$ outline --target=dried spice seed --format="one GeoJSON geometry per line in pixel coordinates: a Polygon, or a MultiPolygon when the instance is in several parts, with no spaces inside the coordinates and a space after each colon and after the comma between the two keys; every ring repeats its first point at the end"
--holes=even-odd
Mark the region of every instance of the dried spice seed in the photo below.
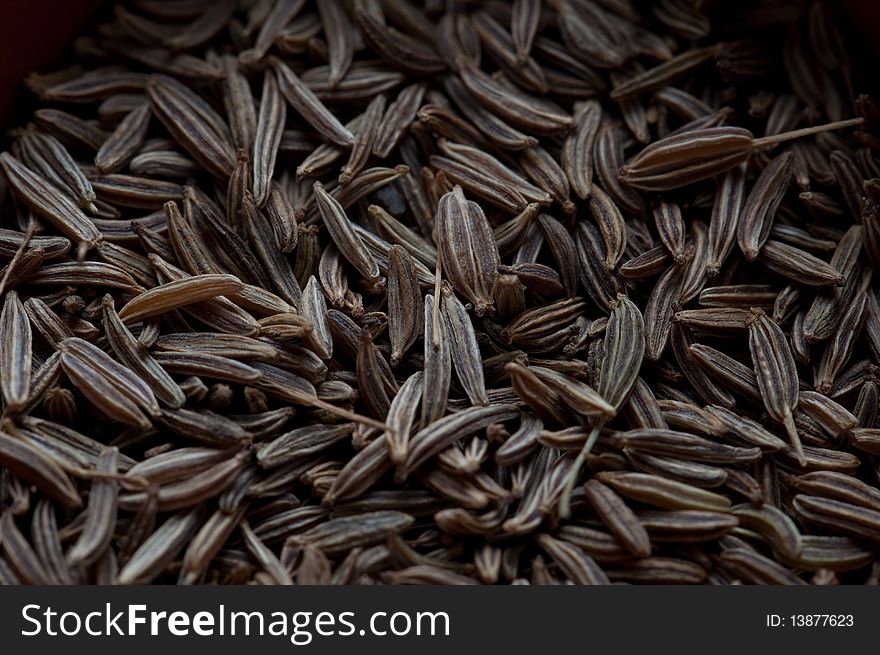
{"type": "Polygon", "coordinates": [[[96,474],[108,476],[107,480],[95,479],[90,492],[85,523],[77,541],[67,554],[68,561],[74,566],[88,564],[100,558],[106,548],[110,545],[117,517],[118,481],[111,479],[117,472],[119,450],[111,446],[103,450],[98,459],[96,467],[96,474]]]}
{"type": "Polygon", "coordinates": [[[494,237],[482,209],[475,202],[466,200],[460,187],[456,187],[442,197],[438,206],[435,220],[438,232],[438,253],[444,274],[458,291],[474,304],[478,316],[486,312],[493,306],[492,297],[500,263],[500,257],[494,237]]]}
{"type": "Polygon", "coordinates": [[[634,557],[648,557],[651,553],[650,537],[636,516],[620,497],[609,487],[597,480],[589,480],[584,487],[588,499],[605,525],[634,557]]]}
{"type": "Polygon", "coordinates": [[[273,57],[271,63],[275,71],[279,89],[289,103],[314,129],[333,142],[341,146],[350,146],[354,141],[354,137],[350,131],[344,127],[305,83],[282,61],[273,57]]]}
{"type": "Polygon", "coordinates": [[[236,277],[227,275],[196,275],[173,281],[144,292],[133,299],[122,308],[119,313],[121,319],[132,323],[188,305],[241,290],[242,284],[236,277]]]}
{"type": "Polygon", "coordinates": [[[772,417],[783,424],[800,463],[805,464],[800,441],[794,422],[793,414],[798,405],[799,395],[797,369],[787,340],[779,327],[758,309],[749,319],[749,345],[757,383],[766,408],[772,417]]]}
{"type": "Polygon", "coordinates": [[[451,350],[452,360],[459,382],[473,405],[487,405],[489,402],[485,386],[482,358],[471,320],[464,305],[456,298],[449,288],[444,288],[442,294],[442,305],[443,317],[446,323],[448,337],[451,341],[451,350]]]}
{"type": "Polygon", "coordinates": [[[880,250],[880,167],[874,159],[880,113],[866,90],[865,62],[853,57],[827,0],[799,10],[666,0],[635,6],[618,0],[487,3],[265,0],[254,3],[138,0],[77,41],[63,71],[28,76],[24,86],[40,98],[30,123],[9,130],[0,183],[0,581],[48,584],[345,584],[876,583],[880,500],[876,477],[880,310],[874,276],[880,250]],[[777,49],[755,39],[766,30],[784,35],[777,49]]]}
{"type": "Polygon", "coordinates": [[[224,178],[230,175],[234,166],[234,154],[228,130],[224,121],[210,107],[205,101],[188,88],[170,77],[158,75],[151,77],[147,87],[151,110],[182,147],[197,161],[214,174],[224,178]]]}
{"type": "Polygon", "coordinates": [[[388,293],[388,320],[390,341],[392,350],[390,360],[392,367],[399,366],[405,353],[413,344],[423,331],[422,314],[419,310],[422,300],[418,279],[412,258],[403,247],[395,245],[389,250],[388,293]]]}

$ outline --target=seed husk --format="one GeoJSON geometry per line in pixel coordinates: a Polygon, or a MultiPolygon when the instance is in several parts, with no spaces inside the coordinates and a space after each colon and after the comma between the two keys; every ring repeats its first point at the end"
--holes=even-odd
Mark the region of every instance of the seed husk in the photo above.
{"type": "Polygon", "coordinates": [[[650,537],[636,516],[620,497],[609,487],[597,480],[589,480],[584,487],[588,499],[605,525],[634,557],[648,557],[651,553],[650,537]]]}
{"type": "Polygon", "coordinates": [[[42,451],[4,432],[0,432],[0,463],[18,477],[32,484],[49,497],[69,508],[79,508],[83,503],[72,482],[64,471],[42,451]]]}
{"type": "MultiPolygon", "coordinates": [[[[748,159],[754,151],[784,141],[827,130],[839,129],[861,124],[861,118],[802,129],[773,136],[754,139],[748,130],[735,127],[709,127],[672,134],[648,146],[628,162],[621,170],[621,180],[636,188],[647,191],[666,191],[691,184],[730,170],[748,159]]],[[[760,232],[749,238],[760,240],[760,232]]],[[[787,159],[783,158],[780,163],[785,164],[787,159]]]]}
{"type": "Polygon", "coordinates": [[[388,310],[389,332],[392,350],[390,360],[391,365],[396,368],[401,362],[405,353],[414,343],[423,331],[422,314],[418,309],[422,301],[418,279],[412,258],[403,247],[394,245],[389,252],[388,291],[388,310]]]}
{"type": "Polygon", "coordinates": [[[351,145],[354,141],[354,135],[346,128],[337,119],[299,77],[282,61],[273,57],[270,62],[274,69],[278,82],[278,87],[288,102],[314,129],[333,142],[343,147],[351,145]]]}
{"type": "Polygon", "coordinates": [[[194,159],[215,175],[226,178],[231,174],[235,159],[230,136],[225,123],[204,101],[185,86],[169,77],[161,76],[152,76],[147,87],[151,110],[180,144],[194,159]]]}
{"type": "Polygon", "coordinates": [[[784,425],[799,462],[803,465],[805,461],[801,448],[801,442],[794,423],[793,412],[797,409],[799,397],[798,378],[795,362],[787,340],[779,327],[761,311],[756,310],[749,321],[749,345],[757,383],[766,408],[772,417],[784,425]]]}
{"type": "Polygon", "coordinates": [[[567,0],[460,3],[359,0],[139,1],[113,10],[69,49],[64,70],[28,76],[22,126],[8,130],[8,152],[0,153],[0,582],[39,584],[345,584],[876,583],[880,502],[877,487],[880,318],[874,275],[880,252],[880,109],[866,92],[866,62],[850,55],[827,0],[797,7],[717,7],[718,3],[567,0]],[[757,36],[782,34],[778,49],[757,36]]]}
{"type": "MultiPolygon", "coordinates": [[[[627,297],[621,294],[617,297],[610,316],[604,341],[604,353],[599,374],[598,393],[614,410],[618,412],[638,379],[638,375],[645,349],[644,322],[640,311],[627,297]]],[[[561,497],[560,516],[567,517],[570,511],[570,495],[581,466],[598,438],[602,421],[595,425],[566,478],[561,497]]]]}
{"type": "Polygon", "coordinates": [[[751,261],[757,257],[769,235],[777,210],[790,181],[792,173],[792,156],[790,152],[785,152],[773,160],[762,172],[746,199],[737,227],[737,236],[740,247],[746,258],[751,261]]]}
{"type": "Polygon", "coordinates": [[[206,274],[188,277],[155,287],[135,297],[118,312],[123,321],[132,323],[198,302],[239,291],[243,285],[235,276],[206,274]]]}
{"type": "Polygon", "coordinates": [[[101,557],[105,549],[109,546],[116,523],[118,490],[118,481],[111,479],[117,473],[118,459],[118,448],[111,447],[103,450],[98,459],[96,469],[96,474],[108,476],[106,480],[96,478],[93,482],[86,511],[86,520],[78,539],[67,554],[67,558],[72,566],[87,565],[101,557]]]}
{"type": "Polygon", "coordinates": [[[480,316],[493,306],[493,292],[500,262],[497,246],[483,211],[475,202],[466,200],[461,187],[457,187],[442,197],[438,206],[435,220],[439,237],[438,252],[444,273],[456,289],[475,305],[475,310],[480,316]]]}

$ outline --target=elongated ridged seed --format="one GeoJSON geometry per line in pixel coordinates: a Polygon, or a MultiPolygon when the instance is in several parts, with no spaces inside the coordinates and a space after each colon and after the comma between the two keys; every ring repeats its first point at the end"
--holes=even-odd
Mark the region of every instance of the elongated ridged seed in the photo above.
{"type": "Polygon", "coordinates": [[[829,0],[798,4],[601,0],[516,0],[501,2],[141,0],[114,7],[67,49],[62,70],[29,74],[0,161],[0,583],[21,584],[874,584],[878,583],[880,311],[875,270],[880,261],[880,114],[865,57],[858,57],[829,0]]]}

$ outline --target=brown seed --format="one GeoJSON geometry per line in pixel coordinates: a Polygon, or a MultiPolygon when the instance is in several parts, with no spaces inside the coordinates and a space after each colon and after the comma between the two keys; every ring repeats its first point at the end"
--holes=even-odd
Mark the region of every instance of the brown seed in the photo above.
{"type": "Polygon", "coordinates": [[[770,232],[777,209],[788,187],[792,172],[792,154],[787,152],[772,160],[761,174],[746,199],[737,228],[737,236],[740,247],[748,260],[754,260],[764,244],[770,232]]]}
{"type": "Polygon", "coordinates": [[[337,247],[350,263],[363,275],[369,279],[377,279],[379,275],[379,269],[378,265],[360,238],[354,230],[339,201],[328,194],[320,183],[316,182],[314,186],[316,201],[325,225],[337,247]]]}
{"type": "Polygon", "coordinates": [[[401,0],[216,2],[140,0],[77,40],[64,69],[24,80],[39,101],[2,154],[0,249],[0,393],[4,420],[0,438],[0,581],[14,583],[351,584],[876,583],[877,493],[873,458],[880,453],[877,400],[880,311],[873,283],[880,246],[880,164],[875,161],[880,108],[852,85],[864,76],[864,62],[850,55],[826,3],[721,13],[681,0],[635,4],[620,0],[450,4],[401,0]],[[766,30],[786,32],[779,49],[754,39],[766,30]],[[45,107],[72,102],[70,113],[45,107]]]}
{"type": "Polygon", "coordinates": [[[492,111],[476,102],[474,96],[464,85],[459,78],[449,76],[444,79],[444,89],[459,110],[465,115],[472,125],[488,139],[503,148],[511,150],[521,150],[536,145],[539,141],[534,137],[522,132],[509,125],[492,111]]]}
{"type": "Polygon", "coordinates": [[[522,63],[528,58],[540,23],[541,13],[540,15],[541,3],[537,0],[517,0],[512,4],[511,13],[511,36],[516,52],[517,62],[522,63]]]}
{"type": "Polygon", "coordinates": [[[385,96],[379,95],[371,101],[361,118],[348,161],[342,168],[339,177],[339,184],[343,186],[349,184],[354,176],[361,171],[371,154],[375,143],[377,139],[385,108],[386,101],[385,96]]]}
{"type": "Polygon", "coordinates": [[[291,105],[312,127],[328,139],[341,146],[350,146],[354,141],[354,136],[339,121],[291,69],[279,59],[272,57],[271,62],[276,74],[280,91],[291,105]]]}
{"type": "Polygon", "coordinates": [[[650,537],[636,516],[620,497],[609,487],[597,480],[589,480],[584,486],[587,498],[605,525],[634,557],[648,557],[651,553],[650,537]]]}
{"type": "Polygon", "coordinates": [[[351,36],[352,36],[353,27],[347,13],[341,4],[333,2],[316,5],[327,40],[330,71],[329,82],[334,86],[344,77],[352,61],[354,49],[351,36]]]}
{"type": "Polygon", "coordinates": [[[693,48],[637,75],[616,86],[612,90],[610,95],[613,100],[619,101],[662,88],[686,74],[712,57],[715,52],[714,48],[693,48]]]}
{"type": "Polygon", "coordinates": [[[131,371],[117,363],[97,347],[77,337],[71,337],[59,344],[62,368],[71,381],[86,394],[89,401],[114,420],[146,428],[150,427],[150,421],[140,410],[145,411],[152,416],[158,415],[160,410],[153,392],[144,382],[131,371]]]}
{"type": "Polygon", "coordinates": [[[420,424],[423,429],[445,414],[448,399],[452,370],[451,355],[446,322],[439,320],[440,310],[433,295],[427,294],[424,300],[424,371],[425,375],[420,424]]]}
{"type": "Polygon", "coordinates": [[[179,512],[168,519],[140,545],[120,571],[118,579],[120,584],[147,583],[160,575],[165,565],[169,562],[181,551],[197,529],[201,512],[200,507],[186,512],[179,512]]]}
{"type": "MultiPolygon", "coordinates": [[[[170,511],[197,506],[218,495],[234,481],[235,477],[243,468],[247,459],[245,455],[240,453],[207,469],[195,480],[174,481],[160,486],[156,493],[157,501],[157,511],[170,511]]],[[[121,509],[131,511],[142,506],[153,491],[133,492],[121,494],[118,502],[121,509]]]]}
{"type": "Polygon", "coordinates": [[[822,393],[829,393],[833,387],[834,379],[848,361],[852,353],[854,343],[859,336],[866,317],[867,292],[862,292],[855,297],[847,308],[835,333],[827,344],[821,360],[817,374],[816,385],[817,390],[822,393]]]}
{"type": "Polygon", "coordinates": [[[661,456],[680,457],[695,462],[703,462],[712,464],[741,463],[755,461],[762,455],[758,448],[750,447],[746,448],[716,443],[695,435],[671,430],[639,429],[621,433],[620,440],[623,446],[638,453],[661,456]]]}
{"type": "Polygon", "coordinates": [[[263,569],[271,578],[274,583],[280,585],[292,585],[293,582],[286,568],[277,557],[255,534],[246,520],[241,523],[240,528],[248,551],[258,562],[263,569]]]}
{"type": "Polygon", "coordinates": [[[794,508],[802,518],[812,523],[873,541],[877,541],[880,527],[880,511],[850,504],[845,502],[808,495],[798,494],[793,499],[794,508]]]}
{"type": "Polygon", "coordinates": [[[6,295],[0,317],[0,366],[0,388],[5,405],[5,412],[12,415],[19,410],[28,398],[31,385],[32,338],[31,325],[24,306],[15,291],[9,291],[6,295]]]}
{"type": "Polygon", "coordinates": [[[605,261],[606,267],[610,270],[614,270],[623,255],[626,248],[627,235],[623,216],[613,200],[599,187],[594,186],[589,201],[590,210],[602,236],[605,244],[606,254],[605,261]]]}
{"type": "Polygon", "coordinates": [[[117,472],[118,448],[110,447],[103,450],[98,459],[96,470],[97,475],[105,475],[109,477],[105,481],[98,478],[93,481],[88,504],[85,523],[77,541],[66,555],[72,566],[86,565],[98,559],[109,545],[112,538],[117,516],[118,481],[111,479],[117,472]]]}
{"type": "Polygon", "coordinates": [[[599,129],[601,118],[601,107],[597,101],[591,100],[575,107],[575,130],[567,137],[563,146],[561,164],[576,195],[583,200],[590,196],[592,189],[592,182],[593,168],[592,164],[593,144],[599,129]]]}
{"type": "Polygon", "coordinates": [[[699,510],[727,512],[731,507],[729,499],[722,495],[665,478],[649,474],[620,471],[614,472],[599,473],[597,478],[628,498],[654,506],[674,510],[699,510]]]}
{"type": "Polygon", "coordinates": [[[404,530],[413,523],[414,517],[398,511],[379,511],[348,517],[335,518],[290,538],[295,543],[319,548],[327,554],[332,555],[347,551],[352,547],[367,546],[385,542],[389,535],[404,530]]]}
{"type": "Polygon", "coordinates": [[[353,8],[353,16],[364,38],[382,58],[411,73],[418,75],[427,75],[436,74],[446,67],[430,41],[415,38],[388,25],[375,14],[359,3],[353,8]]]}
{"type": "Polygon", "coordinates": [[[129,368],[140,375],[150,386],[159,400],[173,408],[180,408],[186,401],[185,395],[177,384],[154,359],[150,354],[140,347],[136,339],[127,328],[115,311],[112,298],[108,295],[104,297],[103,306],[104,325],[108,340],[118,358],[129,368]]]}
{"type": "Polygon", "coordinates": [[[373,154],[381,158],[386,158],[399,143],[408,129],[421,105],[426,89],[425,84],[417,83],[409,86],[400,91],[397,97],[388,107],[379,126],[375,141],[372,146],[373,154]]]}
{"type": "Polygon", "coordinates": [[[651,292],[645,310],[645,336],[646,356],[651,360],[657,361],[665,349],[672,326],[673,317],[678,315],[675,312],[683,281],[681,268],[673,265],[667,268],[651,292]]]}
{"type": "Polygon", "coordinates": [[[540,534],[536,539],[542,547],[564,571],[571,580],[577,584],[609,584],[608,578],[597,563],[587,553],[568,541],[557,539],[545,534],[540,534]]]}
{"type": "Polygon", "coordinates": [[[791,560],[796,559],[801,555],[802,543],[801,535],[792,519],[780,510],[770,505],[766,505],[759,509],[747,504],[732,507],[732,514],[737,517],[742,527],[756,532],[769,542],[776,551],[783,557],[791,560]]]}
{"type": "MultiPolygon", "coordinates": [[[[617,298],[612,308],[604,341],[604,353],[599,374],[598,393],[618,412],[638,379],[639,370],[645,349],[644,322],[640,311],[627,297],[621,294],[617,298]]],[[[568,517],[570,510],[570,495],[583,463],[598,438],[602,421],[594,427],[567,476],[563,487],[559,512],[563,518],[568,517]]]]}
{"type": "Polygon", "coordinates": [[[806,584],[801,579],[774,561],[749,548],[729,548],[722,551],[719,560],[724,567],[728,568],[740,579],[753,584],[806,584]]]}
{"type": "Polygon", "coordinates": [[[141,147],[146,136],[150,117],[150,109],[148,104],[144,103],[130,112],[118,125],[114,131],[102,145],[95,156],[95,164],[102,173],[111,173],[121,170],[131,160],[141,147]]]}
{"type": "MultiPolygon", "coordinates": [[[[570,197],[570,191],[569,182],[563,170],[553,157],[544,149],[536,146],[523,151],[520,155],[520,162],[523,169],[536,185],[547,193],[557,202],[564,213],[569,214],[575,212],[575,206],[570,197]]],[[[537,198],[529,198],[535,200],[541,200],[537,198]]]]}
{"type": "Polygon", "coordinates": [[[82,502],[72,482],[61,468],[41,450],[0,431],[0,463],[17,477],[32,484],[49,497],[59,502],[66,507],[75,509],[81,506],[82,502]]]}
{"type": "Polygon", "coordinates": [[[144,292],[135,297],[120,310],[119,315],[122,320],[131,323],[154,316],[191,304],[238,291],[242,288],[241,282],[232,275],[197,275],[166,283],[144,292]]]}
{"type": "Polygon", "coordinates": [[[752,316],[749,322],[749,345],[757,382],[765,407],[772,417],[783,424],[785,428],[799,461],[804,465],[804,457],[801,451],[801,444],[793,418],[793,413],[798,407],[798,377],[794,359],[786,339],[780,328],[758,309],[752,316]]]}
{"type": "MultiPolygon", "coordinates": [[[[781,142],[819,132],[843,128],[859,124],[860,118],[853,121],[840,121],[753,140],[751,133],[742,128],[728,127],[712,127],[690,130],[668,136],[651,144],[628,162],[621,170],[621,179],[631,186],[648,191],[663,191],[678,188],[732,169],[749,158],[753,151],[781,142]]],[[[755,216],[761,220],[755,224],[759,230],[768,225],[763,220],[768,212],[760,212],[755,216]]],[[[761,233],[754,233],[749,237],[757,246],[760,242],[761,233]]],[[[790,157],[782,156],[778,163],[790,165],[790,157]]],[[[739,230],[743,230],[741,220],[739,230]]]]}
{"type": "Polygon", "coordinates": [[[460,187],[456,187],[453,191],[444,195],[437,208],[436,221],[439,237],[438,250],[444,273],[456,289],[475,305],[475,310],[478,315],[485,313],[493,304],[492,298],[500,259],[493,235],[482,209],[475,202],[466,200],[460,187]]]}
{"type": "Polygon", "coordinates": [[[442,310],[448,336],[451,341],[450,349],[452,361],[459,381],[473,405],[485,405],[489,402],[486,392],[482,359],[471,319],[466,309],[447,286],[442,292],[442,310]]]}
{"type": "Polygon", "coordinates": [[[423,331],[422,314],[419,310],[422,300],[418,280],[412,258],[406,250],[400,246],[392,246],[389,252],[388,293],[388,309],[389,331],[392,350],[390,361],[393,368],[399,366],[406,352],[423,331]]]}
{"type": "Polygon", "coordinates": [[[473,407],[435,421],[423,428],[412,438],[406,459],[400,471],[400,477],[404,478],[410,472],[414,470],[431,456],[438,453],[462,434],[473,434],[493,423],[506,421],[516,417],[519,412],[513,405],[491,405],[484,407],[473,407]]]}
{"type": "Polygon", "coordinates": [[[624,154],[626,134],[622,127],[610,118],[606,118],[601,125],[595,139],[593,153],[593,167],[598,179],[602,184],[607,193],[614,199],[623,210],[633,213],[640,213],[644,206],[644,200],[635,190],[622,183],[619,172],[624,162],[624,154]]]}
{"type": "Polygon", "coordinates": [[[185,86],[169,77],[157,75],[152,77],[147,87],[151,110],[180,144],[187,150],[192,157],[215,175],[225,178],[230,175],[234,166],[234,153],[226,124],[202,99],[185,86]]]}
{"type": "Polygon", "coordinates": [[[0,156],[0,165],[11,187],[22,201],[35,212],[53,224],[67,236],[80,243],[80,249],[84,255],[84,249],[98,244],[102,238],[96,227],[68,197],[59,189],[33,172],[9,154],[4,152],[0,156]]]}
{"type": "Polygon", "coordinates": [[[254,140],[252,159],[253,163],[252,180],[254,201],[258,207],[263,207],[268,197],[276,159],[286,117],[286,105],[281,95],[275,75],[267,71],[265,75],[254,140]]]}
{"type": "Polygon", "coordinates": [[[579,263],[579,270],[581,282],[594,302],[604,310],[609,311],[618,293],[622,292],[622,284],[618,277],[607,269],[601,240],[598,230],[585,221],[579,221],[578,230],[575,236],[579,263]]]}

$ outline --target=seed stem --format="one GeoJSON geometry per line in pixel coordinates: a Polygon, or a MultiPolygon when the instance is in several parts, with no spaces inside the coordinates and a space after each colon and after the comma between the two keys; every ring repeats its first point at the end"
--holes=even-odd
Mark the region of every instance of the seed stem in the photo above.
{"type": "Polygon", "coordinates": [[[833,122],[821,125],[808,127],[786,132],[780,134],[753,139],[752,144],[752,149],[759,149],[787,141],[827,131],[837,130],[859,125],[863,123],[865,119],[861,118],[851,119],[833,122]]]}
{"type": "Polygon", "coordinates": [[[386,432],[394,432],[394,429],[388,425],[379,421],[344,409],[333,405],[318,398],[311,398],[307,404],[313,407],[322,409],[342,418],[386,432]]]}
{"type": "Polygon", "coordinates": [[[597,424],[593,428],[580,452],[578,454],[571,468],[566,476],[559,504],[559,517],[567,520],[570,516],[570,501],[573,490],[581,469],[585,461],[587,456],[591,451],[598,439],[602,424],[597,424]]]}
{"type": "Polygon", "coordinates": [[[807,464],[795,423],[792,415],[790,411],[786,411],[783,422],[788,436],[799,464],[803,467],[807,464]]]}

